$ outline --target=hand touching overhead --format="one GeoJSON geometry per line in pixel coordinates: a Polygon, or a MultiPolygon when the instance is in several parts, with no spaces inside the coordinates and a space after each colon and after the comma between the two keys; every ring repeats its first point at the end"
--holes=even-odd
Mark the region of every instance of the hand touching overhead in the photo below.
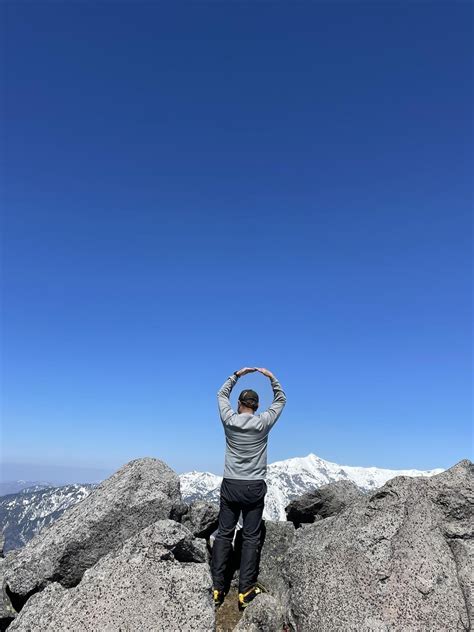
{"type": "Polygon", "coordinates": [[[258,369],[251,367],[253,368],[245,367],[236,372],[236,374],[240,377],[248,373],[254,372],[258,369]]]}
{"type": "Polygon", "coordinates": [[[255,370],[259,371],[260,372],[264,375],[269,378],[273,378],[274,376],[268,369],[264,368],[256,368],[255,370]]]}
{"type": "Polygon", "coordinates": [[[236,375],[240,377],[248,373],[254,372],[257,371],[269,378],[273,378],[274,376],[272,372],[265,368],[250,367],[246,367],[236,371],[236,375]]]}

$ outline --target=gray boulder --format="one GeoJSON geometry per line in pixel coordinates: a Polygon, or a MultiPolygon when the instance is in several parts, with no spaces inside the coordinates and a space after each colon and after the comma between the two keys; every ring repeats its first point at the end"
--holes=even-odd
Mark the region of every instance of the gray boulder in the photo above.
{"type": "Polygon", "coordinates": [[[416,632],[469,630],[474,622],[472,591],[469,585],[469,572],[472,568],[473,553],[472,527],[473,523],[474,489],[473,464],[469,461],[462,461],[451,469],[430,478],[395,477],[373,494],[362,498],[337,514],[297,530],[294,544],[288,551],[284,567],[290,586],[291,618],[299,632],[373,631],[416,632]]]}
{"type": "Polygon", "coordinates": [[[262,583],[271,595],[277,598],[284,604],[286,604],[289,590],[287,579],[284,573],[284,569],[286,554],[288,550],[293,543],[295,536],[295,528],[293,524],[289,522],[278,522],[265,520],[265,539],[261,550],[258,581],[262,583]]]}
{"type": "Polygon", "coordinates": [[[305,523],[313,523],[318,520],[323,519],[338,513],[348,505],[363,497],[363,492],[351,481],[343,480],[331,483],[304,494],[290,502],[285,508],[287,520],[292,522],[297,527],[305,523]]]}
{"type": "Polygon", "coordinates": [[[159,520],[125,542],[122,547],[107,554],[85,573],[77,586],[67,589],[56,583],[49,584],[44,590],[32,596],[8,629],[12,631],[30,632],[38,630],[45,632],[57,632],[79,630],[86,632],[146,631],[161,632],[179,630],[185,632],[212,632],[215,628],[215,618],[211,592],[212,584],[208,563],[203,563],[206,558],[206,542],[196,539],[187,528],[172,520],[159,520]]]}
{"type": "Polygon", "coordinates": [[[431,499],[440,512],[440,528],[451,551],[456,564],[458,579],[466,601],[466,608],[470,615],[470,625],[474,628],[474,470],[474,466],[469,460],[464,460],[440,475],[433,478],[428,489],[431,499]]]}
{"type": "Polygon", "coordinates": [[[186,512],[182,517],[181,521],[196,537],[203,538],[210,538],[211,534],[217,529],[218,525],[219,506],[217,504],[204,501],[195,501],[189,505],[186,512]]]}
{"type": "Polygon", "coordinates": [[[0,557],[0,630],[4,630],[16,615],[16,611],[13,607],[9,598],[6,592],[4,583],[3,579],[4,573],[4,559],[0,557]]]}
{"type": "Polygon", "coordinates": [[[269,594],[263,594],[256,597],[246,608],[242,617],[232,632],[279,632],[283,629],[284,623],[284,610],[280,602],[274,597],[269,594]]]}
{"type": "Polygon", "coordinates": [[[129,462],[102,483],[84,499],[61,515],[59,519],[43,530],[22,549],[7,553],[4,562],[4,574],[15,608],[19,610],[30,594],[44,588],[49,582],[58,582],[67,588],[78,584],[85,570],[91,567],[103,556],[122,545],[127,539],[159,519],[180,517],[181,500],[179,478],[164,462],[154,458],[143,458],[129,462]]]}

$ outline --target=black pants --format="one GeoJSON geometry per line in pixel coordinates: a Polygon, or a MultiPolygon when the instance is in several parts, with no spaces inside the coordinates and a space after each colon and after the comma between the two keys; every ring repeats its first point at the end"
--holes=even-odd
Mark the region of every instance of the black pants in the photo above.
{"type": "Polygon", "coordinates": [[[220,494],[220,506],[218,532],[213,543],[211,569],[214,588],[224,590],[226,568],[231,556],[234,532],[241,510],[243,517],[242,540],[242,550],[240,563],[239,592],[245,592],[253,586],[257,580],[259,552],[264,504],[264,499],[267,492],[267,486],[265,480],[244,480],[223,478],[220,494]]]}

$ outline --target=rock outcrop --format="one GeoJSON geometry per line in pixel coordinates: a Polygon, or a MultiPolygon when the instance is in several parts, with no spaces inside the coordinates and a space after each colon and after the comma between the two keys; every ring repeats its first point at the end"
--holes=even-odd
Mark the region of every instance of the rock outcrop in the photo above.
{"type": "Polygon", "coordinates": [[[294,545],[288,550],[285,567],[290,587],[291,617],[299,632],[325,632],[386,630],[419,632],[469,630],[474,622],[472,591],[469,578],[472,572],[474,487],[473,464],[469,461],[463,461],[449,470],[430,478],[396,477],[370,496],[361,499],[335,515],[297,530],[294,545]]]}
{"type": "Polygon", "coordinates": [[[262,594],[257,597],[247,606],[241,619],[232,632],[279,632],[284,629],[284,609],[278,599],[269,594],[262,594]]]}
{"type": "Polygon", "coordinates": [[[178,475],[162,461],[152,458],[144,458],[129,462],[98,486],[90,495],[66,512],[56,521],[30,541],[22,550],[9,552],[4,561],[4,577],[13,604],[18,611],[28,597],[51,582],[57,582],[66,588],[74,586],[79,582],[85,571],[110,551],[117,549],[129,538],[157,520],[167,518],[180,518],[182,507],[178,475]]]}
{"type": "Polygon", "coordinates": [[[63,630],[81,630],[88,632],[127,630],[162,632],[176,630],[187,632],[212,632],[215,626],[214,607],[211,594],[212,582],[206,555],[206,545],[203,540],[195,538],[187,528],[173,520],[159,520],[126,541],[121,548],[113,551],[103,557],[91,568],[85,572],[79,584],[69,590],[56,583],[49,584],[43,591],[32,596],[8,630],[27,632],[34,630],[45,632],[57,632],[63,630]]]}
{"type": "Polygon", "coordinates": [[[4,559],[0,557],[0,631],[5,630],[14,618],[16,616],[16,612],[12,605],[9,597],[6,592],[5,588],[4,579],[4,559]]]}
{"type": "Polygon", "coordinates": [[[363,492],[351,481],[342,480],[322,486],[310,492],[308,492],[290,502],[285,508],[287,520],[292,522],[298,528],[301,524],[310,523],[323,519],[336,514],[343,510],[347,506],[359,499],[363,496],[363,492]]]}
{"type": "Polygon", "coordinates": [[[219,505],[203,501],[195,501],[188,506],[186,511],[183,515],[181,521],[196,537],[208,539],[218,526],[219,505]]]}

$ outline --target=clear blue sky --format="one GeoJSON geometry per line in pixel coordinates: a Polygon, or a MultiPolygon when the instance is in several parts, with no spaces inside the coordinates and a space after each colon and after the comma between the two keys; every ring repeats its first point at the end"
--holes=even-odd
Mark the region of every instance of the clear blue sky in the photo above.
{"type": "MultiPolygon", "coordinates": [[[[161,457],[179,472],[195,469],[222,473],[225,442],[217,411],[216,392],[229,374],[245,365],[266,366],[278,376],[288,395],[288,405],[270,436],[268,462],[313,453],[341,464],[428,468],[449,466],[472,454],[471,331],[472,5],[468,2],[372,2],[368,3],[212,2],[72,2],[4,3],[4,122],[6,181],[3,227],[3,458],[6,476],[28,478],[57,470],[84,481],[94,471],[110,472],[134,457],[161,457]]],[[[264,408],[272,401],[269,381],[259,374],[241,379],[231,401],[247,386],[259,391],[264,408]]]]}

